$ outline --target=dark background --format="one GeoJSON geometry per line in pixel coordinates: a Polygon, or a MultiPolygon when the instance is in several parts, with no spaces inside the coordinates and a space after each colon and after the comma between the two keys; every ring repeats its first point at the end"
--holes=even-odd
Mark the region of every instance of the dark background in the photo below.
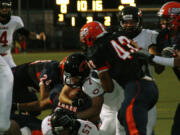
{"type": "MultiPolygon", "coordinates": [[[[86,18],[85,18],[88,13],[77,13],[76,10],[76,0],[70,0],[70,4],[68,6],[68,13],[74,13],[78,16],[76,20],[76,27],[71,27],[70,22],[70,17],[67,16],[69,15],[65,15],[65,19],[64,23],[61,23],[57,22],[57,15],[59,12],[59,7],[55,4],[55,0],[12,0],[13,4],[13,9],[12,7],[13,15],[19,15],[23,20],[26,28],[30,30],[38,33],[42,32],[42,31],[46,33],[47,37],[47,39],[45,42],[41,41],[34,41],[28,40],[27,43],[27,51],[30,50],[60,50],[79,49],[79,31],[82,26],[86,23],[86,18]],[[18,5],[18,1],[22,2],[21,3],[21,7],[19,12],[19,10],[18,5]]],[[[144,27],[147,28],[151,29],[158,30],[158,27],[159,19],[157,15],[158,10],[159,10],[162,5],[171,0],[135,0],[136,6],[141,9],[143,13],[143,17],[144,27]]],[[[120,4],[120,0],[103,0],[103,9],[117,9],[117,8],[120,4]]],[[[112,16],[112,26],[109,28],[114,27],[116,27],[120,24],[117,20],[117,13],[119,12],[107,12],[104,14],[111,14],[112,16]]],[[[91,13],[89,14],[93,14],[94,21],[95,20],[97,20],[102,22],[103,18],[99,18],[97,13],[91,13]]],[[[88,2],[88,7],[91,8],[91,6],[92,0],[87,0],[88,2]]]]}

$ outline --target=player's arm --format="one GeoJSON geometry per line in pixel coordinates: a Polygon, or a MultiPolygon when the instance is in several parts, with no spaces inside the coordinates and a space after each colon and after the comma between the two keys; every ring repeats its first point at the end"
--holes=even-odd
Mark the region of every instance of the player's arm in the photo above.
{"type": "Polygon", "coordinates": [[[100,55],[104,52],[103,51],[102,49],[101,53],[95,54],[98,56],[96,57],[97,56],[92,57],[91,61],[89,61],[89,62],[90,67],[96,68],[98,72],[98,76],[101,82],[101,85],[104,91],[107,92],[112,92],[114,88],[113,80],[112,79],[110,75],[108,69],[109,69],[109,65],[108,67],[106,60],[105,62],[105,57],[107,56],[102,55],[104,56],[100,55]]]}
{"type": "Polygon", "coordinates": [[[95,117],[100,114],[103,102],[104,101],[103,96],[98,96],[93,98],[92,99],[92,106],[81,112],[79,112],[77,113],[77,117],[81,119],[89,119],[93,117],[95,117]]]}
{"type": "MultiPolygon", "coordinates": [[[[158,74],[161,74],[164,70],[165,68],[166,67],[158,64],[153,64],[155,72],[158,74]]],[[[149,49],[149,53],[155,55],[159,55],[161,54],[157,51],[157,47],[155,45],[151,45],[149,49]]]]}
{"type": "Polygon", "coordinates": [[[101,82],[101,85],[105,92],[112,92],[114,88],[114,84],[112,79],[108,71],[108,70],[104,71],[100,71],[98,74],[99,78],[101,82]]]}
{"type": "Polygon", "coordinates": [[[40,89],[40,100],[46,99],[49,95],[49,91],[50,91],[48,88],[48,86],[47,88],[43,81],[40,81],[39,85],[40,89]]]}
{"type": "Polygon", "coordinates": [[[141,50],[138,51],[133,54],[133,56],[139,59],[147,60],[148,62],[153,63],[151,62],[165,66],[174,67],[180,67],[180,58],[179,56],[174,58],[175,57],[169,58],[168,58],[160,56],[150,54],[141,50]]]}
{"type": "Polygon", "coordinates": [[[68,86],[69,85],[64,85],[64,87],[63,87],[61,92],[59,96],[59,100],[62,104],[63,103],[71,105],[72,103],[72,101],[70,97],[69,96],[69,95],[73,89],[68,86]]]}
{"type": "Polygon", "coordinates": [[[23,27],[18,29],[14,32],[15,39],[16,37],[17,39],[18,35],[19,35],[23,37],[35,40],[35,39],[42,40],[46,40],[46,36],[44,32],[39,33],[41,34],[34,33],[36,32],[31,32],[25,28],[23,27]]]}
{"type": "Polygon", "coordinates": [[[51,106],[50,100],[51,99],[47,98],[46,99],[34,101],[25,103],[17,103],[12,105],[16,107],[15,108],[19,111],[25,111],[26,112],[27,111],[28,112],[41,111],[45,109],[47,109],[51,108],[52,104],[51,106]]]}

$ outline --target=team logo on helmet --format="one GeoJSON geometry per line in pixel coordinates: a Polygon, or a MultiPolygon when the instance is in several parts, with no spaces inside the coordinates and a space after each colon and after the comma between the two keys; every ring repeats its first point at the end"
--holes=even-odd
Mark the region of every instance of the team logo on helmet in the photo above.
{"type": "Polygon", "coordinates": [[[174,14],[180,14],[180,8],[169,8],[168,13],[169,15],[174,14]]]}

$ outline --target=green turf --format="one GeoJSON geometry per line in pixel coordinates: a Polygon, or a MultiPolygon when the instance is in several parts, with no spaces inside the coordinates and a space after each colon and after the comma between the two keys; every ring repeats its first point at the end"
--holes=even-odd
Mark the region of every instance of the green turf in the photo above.
{"type": "MultiPolygon", "coordinates": [[[[155,130],[156,135],[169,135],[170,133],[171,128],[173,120],[173,118],[177,105],[180,101],[180,92],[179,87],[180,89],[180,84],[176,77],[171,69],[172,68],[166,68],[165,72],[164,72],[160,75],[154,74],[155,78],[159,88],[159,100],[157,104],[157,122],[155,130]]],[[[54,52],[52,53],[30,53],[14,54],[13,56],[15,61],[17,65],[30,61],[33,61],[41,59],[45,59],[58,60],[60,61],[64,57],[71,53],[72,52],[54,52]]],[[[42,118],[50,111],[45,111],[45,112],[41,114],[40,118],[42,118]]]]}

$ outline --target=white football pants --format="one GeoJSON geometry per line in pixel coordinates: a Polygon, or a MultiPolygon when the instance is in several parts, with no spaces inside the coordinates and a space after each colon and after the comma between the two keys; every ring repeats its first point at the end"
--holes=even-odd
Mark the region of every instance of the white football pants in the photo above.
{"type": "Polygon", "coordinates": [[[9,129],[11,121],[10,123],[10,114],[12,102],[13,83],[13,78],[14,80],[12,72],[9,66],[2,57],[1,55],[0,58],[0,134],[1,134],[9,129]]]}

